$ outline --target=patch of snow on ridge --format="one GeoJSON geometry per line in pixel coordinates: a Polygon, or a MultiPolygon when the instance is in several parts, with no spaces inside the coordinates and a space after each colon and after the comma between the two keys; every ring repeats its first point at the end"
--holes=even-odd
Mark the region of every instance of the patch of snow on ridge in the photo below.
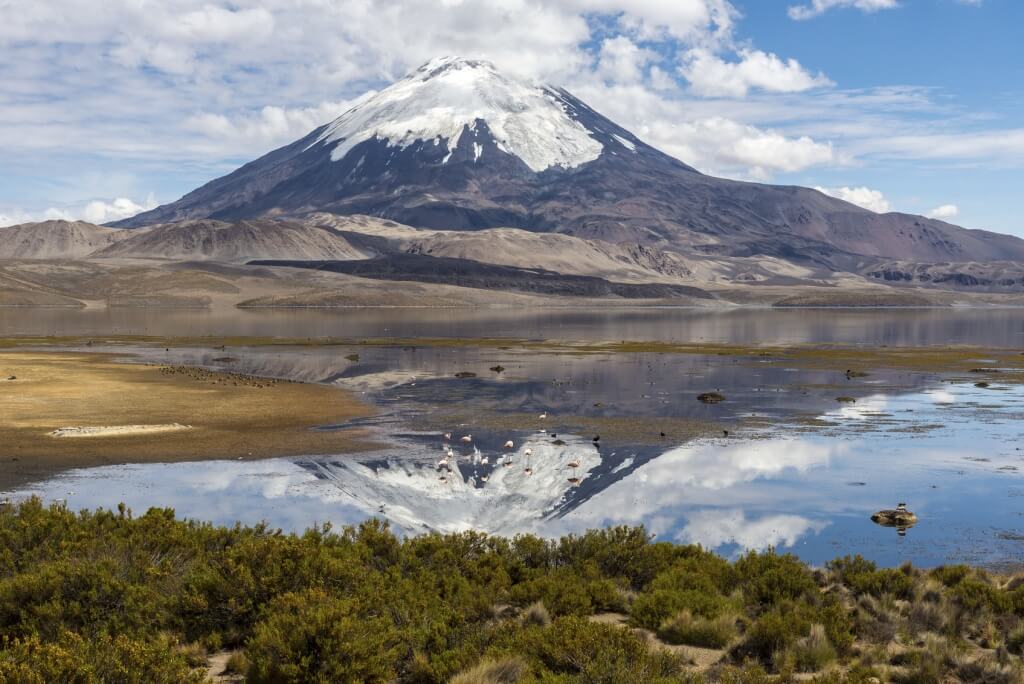
{"type": "Polygon", "coordinates": [[[604,146],[591,136],[585,127],[567,113],[563,99],[555,90],[500,74],[490,62],[445,57],[432,60],[406,77],[354,107],[330,124],[315,144],[335,144],[330,157],[336,161],[342,159],[355,145],[375,137],[387,140],[389,145],[405,147],[417,141],[443,141],[450,151],[456,147],[465,128],[474,129],[478,120],[485,121],[499,148],[517,157],[536,172],[555,166],[570,168],[595,160],[604,146]]]}
{"type": "Polygon", "coordinates": [[[632,152],[636,152],[636,145],[630,141],[616,134],[613,134],[613,137],[622,145],[628,149],[632,152]]]}

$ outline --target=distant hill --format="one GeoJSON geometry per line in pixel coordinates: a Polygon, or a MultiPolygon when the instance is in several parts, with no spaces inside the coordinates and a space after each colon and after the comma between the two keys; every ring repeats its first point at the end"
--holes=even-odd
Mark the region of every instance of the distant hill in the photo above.
{"type": "Polygon", "coordinates": [[[327,228],[284,221],[262,220],[256,219],[231,223],[213,220],[193,220],[153,226],[134,233],[129,237],[95,252],[92,256],[98,258],[129,257],[177,260],[205,260],[227,262],[243,262],[256,259],[327,260],[361,259],[367,256],[355,248],[336,231],[327,228]]]}
{"type": "Polygon", "coordinates": [[[0,228],[0,259],[79,259],[108,247],[133,234],[129,231],[99,226],[79,221],[72,222],[60,220],[29,223],[0,228]]]}

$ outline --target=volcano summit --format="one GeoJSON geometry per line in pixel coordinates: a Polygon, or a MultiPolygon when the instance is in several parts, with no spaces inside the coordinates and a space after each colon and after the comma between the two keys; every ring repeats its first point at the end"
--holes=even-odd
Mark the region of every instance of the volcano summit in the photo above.
{"type": "Polygon", "coordinates": [[[878,214],[811,189],[742,182],[711,177],[650,146],[561,88],[533,83],[502,74],[489,62],[447,57],[431,61],[310,134],[192,192],[181,199],[117,224],[124,228],[191,219],[298,218],[315,212],[374,215],[417,227],[465,230],[506,227],[640,245],[698,256],[776,256],[837,270],[855,269],[867,257],[934,263],[1024,259],[1023,240],[989,232],[963,229],[938,220],[898,213],[878,214]]]}

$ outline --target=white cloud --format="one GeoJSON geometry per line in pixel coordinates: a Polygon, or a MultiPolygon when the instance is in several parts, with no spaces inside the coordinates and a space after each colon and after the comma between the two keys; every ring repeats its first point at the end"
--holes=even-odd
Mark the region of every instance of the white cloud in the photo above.
{"type": "Polygon", "coordinates": [[[32,215],[18,208],[13,208],[0,212],[0,227],[16,225],[33,221],[32,215]]]}
{"type": "Polygon", "coordinates": [[[954,160],[1019,163],[1024,156],[1024,128],[1002,130],[951,132],[938,132],[927,134],[910,133],[902,134],[898,133],[866,140],[861,145],[864,151],[882,158],[954,160]]]}
{"type": "Polygon", "coordinates": [[[788,15],[795,20],[805,20],[819,16],[832,9],[848,7],[858,9],[864,12],[871,13],[881,10],[898,8],[899,4],[897,0],[813,0],[807,5],[797,5],[788,7],[788,15]]]}
{"type": "Polygon", "coordinates": [[[298,108],[287,108],[276,106],[265,106],[255,113],[243,113],[233,116],[209,112],[194,115],[187,118],[182,124],[182,128],[202,135],[223,153],[243,153],[254,148],[267,149],[299,139],[318,127],[342,114],[364,98],[372,95],[374,91],[370,91],[363,96],[354,100],[322,103],[314,107],[298,108]]]}
{"type": "Polygon", "coordinates": [[[763,550],[771,547],[792,546],[803,536],[809,532],[819,532],[827,523],[815,522],[798,515],[772,515],[750,521],[741,509],[724,510],[709,510],[699,511],[688,516],[688,523],[676,536],[676,542],[697,544],[713,549],[726,544],[735,544],[743,549],[763,550]]]}
{"type": "Polygon", "coordinates": [[[784,60],[773,54],[757,50],[745,49],[739,51],[740,62],[728,62],[705,48],[695,48],[687,53],[679,70],[690,83],[691,91],[702,96],[745,97],[750,89],[760,89],[767,92],[793,93],[833,85],[823,74],[813,75],[807,71],[794,59],[784,60]]]}
{"type": "Polygon", "coordinates": [[[891,211],[891,204],[881,191],[862,186],[858,187],[843,187],[827,188],[815,185],[814,189],[825,194],[851,203],[877,213],[885,213],[891,211]]]}
{"type": "Polygon", "coordinates": [[[721,166],[747,170],[749,176],[755,178],[768,178],[774,172],[793,172],[815,166],[834,163],[839,159],[831,144],[818,142],[806,136],[791,138],[776,131],[764,130],[723,118],[717,117],[680,124],[665,132],[664,147],[681,159],[690,160],[697,164],[706,160],[711,168],[721,166]]]}
{"type": "Polygon", "coordinates": [[[50,207],[38,214],[34,214],[20,209],[14,209],[0,214],[0,227],[25,223],[52,220],[76,221],[80,220],[96,224],[100,224],[125,219],[158,206],[155,196],[151,194],[141,203],[125,197],[116,198],[110,201],[100,200],[93,200],[81,206],[66,208],[50,207]]]}
{"type": "Polygon", "coordinates": [[[945,220],[954,218],[959,215],[959,209],[957,205],[953,204],[946,204],[935,208],[925,214],[929,218],[945,220]]]}
{"type": "Polygon", "coordinates": [[[636,83],[642,81],[645,66],[655,58],[654,53],[649,50],[642,49],[626,36],[619,36],[603,40],[600,49],[597,70],[599,75],[609,81],[624,83],[636,83]]]}
{"type": "Polygon", "coordinates": [[[678,89],[678,85],[675,79],[668,73],[656,65],[649,69],[649,76],[650,86],[656,91],[674,91],[678,89]]]}

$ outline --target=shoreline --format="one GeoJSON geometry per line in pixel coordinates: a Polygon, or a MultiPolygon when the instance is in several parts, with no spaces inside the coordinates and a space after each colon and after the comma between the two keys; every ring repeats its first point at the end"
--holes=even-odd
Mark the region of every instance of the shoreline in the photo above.
{"type": "Polygon", "coordinates": [[[122,354],[64,350],[46,351],[0,350],[0,444],[0,490],[8,490],[70,469],[119,464],[265,458],[360,451],[372,447],[364,429],[322,431],[311,429],[323,424],[337,424],[372,415],[375,409],[336,387],[217,372],[193,367],[121,362],[122,354]],[[86,437],[54,438],[52,432],[69,428],[97,432],[86,437]],[[124,426],[163,426],[175,424],[190,427],[182,430],[122,430],[124,426]]]}

